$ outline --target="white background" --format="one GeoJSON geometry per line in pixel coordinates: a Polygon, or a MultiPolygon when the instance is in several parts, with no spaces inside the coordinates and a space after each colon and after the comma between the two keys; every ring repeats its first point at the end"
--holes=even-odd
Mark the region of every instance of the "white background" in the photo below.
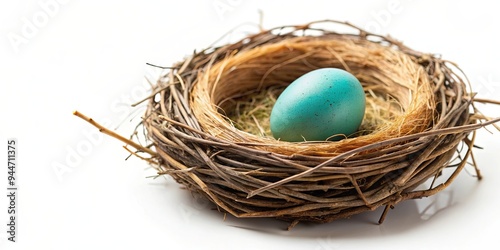
{"type": "MultiPolygon", "coordinates": [[[[500,180],[500,133],[491,128],[493,135],[481,129],[477,143],[485,150],[475,150],[475,155],[484,176],[480,182],[471,176],[472,168],[468,167],[450,188],[431,198],[401,203],[389,213],[384,225],[376,225],[381,209],[324,225],[299,224],[291,231],[285,231],[287,224],[270,219],[240,220],[230,216],[226,218],[202,200],[195,199],[170,178],[145,178],[155,174],[145,162],[133,157],[125,161],[128,155],[119,141],[97,134],[93,127],[72,115],[76,109],[128,136],[133,129],[143,109],[129,108],[130,104],[148,95],[145,76],[154,79],[160,72],[146,66],[146,62],[167,66],[181,60],[192,51],[206,47],[231,29],[243,23],[258,23],[261,9],[264,29],[289,24],[301,24],[318,19],[334,19],[348,21],[369,30],[393,36],[416,50],[440,54],[445,58],[457,62],[471,80],[474,89],[482,97],[500,99],[499,45],[498,26],[500,18],[492,1],[415,1],[393,0],[363,1],[261,1],[239,0],[138,1],[25,0],[21,1],[2,1],[0,5],[0,97],[1,103],[0,156],[0,188],[6,189],[6,139],[13,137],[18,138],[18,243],[6,241],[7,199],[3,192],[0,198],[0,249],[322,249],[448,249],[497,248],[500,242],[497,231],[500,220],[500,196],[498,191],[500,180]]],[[[494,117],[500,116],[500,107],[482,107],[483,112],[494,117]]],[[[255,32],[255,25],[245,25],[233,37],[255,32]]]]}

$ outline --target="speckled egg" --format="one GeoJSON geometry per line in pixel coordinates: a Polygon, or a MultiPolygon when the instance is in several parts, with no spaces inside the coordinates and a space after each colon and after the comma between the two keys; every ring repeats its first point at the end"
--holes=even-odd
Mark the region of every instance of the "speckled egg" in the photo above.
{"type": "MultiPolygon", "coordinates": [[[[328,139],[335,135],[343,135],[348,136],[356,132],[360,125],[364,116],[366,103],[364,90],[358,79],[347,71],[335,68],[322,68],[307,73],[298,78],[289,85],[281,94],[273,107],[270,118],[271,131],[274,137],[279,140],[295,142],[302,141],[323,141],[328,139]]],[[[344,138],[336,136],[334,139],[344,138]]]]}

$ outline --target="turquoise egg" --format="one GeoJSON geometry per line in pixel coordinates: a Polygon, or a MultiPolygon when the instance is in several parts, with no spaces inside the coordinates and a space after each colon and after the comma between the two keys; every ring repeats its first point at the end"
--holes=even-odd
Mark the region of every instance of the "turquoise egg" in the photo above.
{"type": "MultiPolygon", "coordinates": [[[[296,79],[281,93],[273,107],[270,118],[271,131],[274,138],[285,141],[297,142],[300,141],[323,141],[332,137],[332,136],[341,134],[348,136],[356,132],[360,125],[364,116],[366,103],[364,90],[358,79],[347,71],[335,68],[322,68],[307,73],[296,79]]],[[[340,139],[339,135],[333,139],[340,139]]]]}

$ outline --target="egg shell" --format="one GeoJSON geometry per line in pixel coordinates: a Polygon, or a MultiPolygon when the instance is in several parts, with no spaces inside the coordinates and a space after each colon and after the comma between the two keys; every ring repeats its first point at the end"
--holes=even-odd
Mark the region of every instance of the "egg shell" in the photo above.
{"type": "Polygon", "coordinates": [[[364,116],[366,103],[364,90],[358,79],[348,72],[344,70],[335,68],[321,68],[307,73],[296,79],[281,93],[273,107],[270,118],[271,131],[274,137],[279,140],[295,142],[300,141],[323,141],[334,135],[342,134],[348,136],[356,132],[360,125],[364,116]]]}

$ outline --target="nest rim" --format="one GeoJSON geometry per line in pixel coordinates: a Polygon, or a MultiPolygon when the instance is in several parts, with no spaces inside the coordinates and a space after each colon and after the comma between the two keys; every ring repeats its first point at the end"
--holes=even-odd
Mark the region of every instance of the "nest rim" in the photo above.
{"type": "MultiPolygon", "coordinates": [[[[368,74],[362,74],[369,69],[366,61],[360,61],[358,67],[353,71],[353,65],[347,66],[348,61],[343,59],[339,55],[335,55],[336,60],[318,65],[301,68],[291,67],[296,73],[292,78],[296,78],[305,72],[324,67],[341,67],[353,74],[362,81],[364,89],[369,89],[368,100],[374,95],[373,90],[397,99],[404,110],[402,115],[390,121],[390,125],[384,124],[368,134],[320,145],[313,141],[305,141],[300,144],[277,140],[247,133],[236,128],[223,113],[227,109],[222,107],[221,103],[235,98],[231,96],[214,97],[214,93],[224,93],[230,91],[231,83],[222,84],[222,79],[227,77],[234,81],[245,80],[231,75],[241,67],[246,71],[252,69],[244,64],[257,65],[264,64],[255,59],[263,58],[265,62],[268,53],[274,53],[273,58],[278,53],[289,54],[284,49],[300,51],[296,57],[301,58],[301,54],[305,54],[311,57],[319,51],[308,51],[307,47],[319,47],[323,46],[327,54],[340,45],[330,45],[331,41],[336,43],[341,42],[351,45],[353,40],[335,36],[333,41],[331,37],[319,40],[315,37],[309,37],[311,41],[302,36],[288,39],[268,45],[263,45],[221,60],[199,76],[191,91],[190,107],[205,132],[215,136],[221,136],[230,141],[258,143],[268,145],[265,150],[283,154],[293,154],[297,152],[308,155],[312,154],[333,155],[369,144],[376,140],[385,140],[399,136],[424,131],[432,120],[431,113],[435,108],[432,92],[429,88],[428,78],[423,75],[423,71],[418,64],[413,63],[408,55],[396,51],[388,50],[388,55],[378,56],[370,67],[374,67],[373,71],[377,71],[386,66],[387,74],[396,73],[399,81],[393,81],[384,86],[380,87],[385,81],[391,81],[390,78],[377,79],[375,83],[370,81],[368,74]],[[404,70],[398,72],[399,67],[390,68],[390,64],[396,61],[401,62],[404,70]],[[239,59],[247,53],[252,53],[250,59],[239,59]],[[409,119],[414,122],[409,125],[404,123],[409,119]],[[386,64],[376,65],[383,60],[387,60],[386,64]],[[406,100],[407,96],[406,90],[410,93],[410,100],[406,100]],[[389,88],[396,84],[398,88],[389,88]],[[411,75],[405,80],[406,74],[411,75]],[[424,117],[419,120],[415,117],[424,117]],[[395,93],[390,93],[393,89],[395,93]],[[414,77],[417,81],[413,82],[414,77]]],[[[245,86],[244,92],[262,89],[268,87],[274,87],[273,80],[263,82],[271,70],[277,71],[277,66],[264,73],[260,81],[254,77],[253,85],[245,86]]],[[[365,40],[360,40],[355,49],[361,50],[368,46],[376,48],[368,48],[373,55],[377,56],[384,47],[377,44],[369,43],[365,40]]],[[[286,58],[277,60],[296,61],[295,55],[287,55],[286,58]]],[[[361,55],[360,60],[366,60],[366,55],[361,55]]],[[[352,51],[347,50],[342,52],[347,54],[352,51]]],[[[272,65],[273,61],[264,63],[272,65]]],[[[284,73],[290,69],[283,69],[284,73]]],[[[292,82],[289,78],[287,83],[292,82]]],[[[350,58],[351,62],[355,60],[350,58]]]]}

